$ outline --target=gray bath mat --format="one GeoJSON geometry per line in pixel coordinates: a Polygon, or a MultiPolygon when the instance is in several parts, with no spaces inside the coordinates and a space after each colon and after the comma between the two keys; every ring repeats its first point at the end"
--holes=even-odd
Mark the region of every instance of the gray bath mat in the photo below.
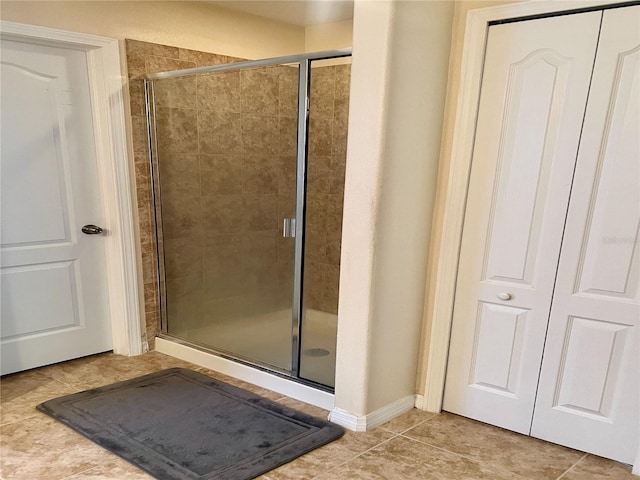
{"type": "Polygon", "coordinates": [[[298,412],[243,390],[190,370],[174,368],[118,383],[54,399],[38,405],[38,409],[72,428],[96,443],[144,470],[158,479],[175,480],[191,479],[242,480],[254,478],[342,436],[344,432],[341,427],[298,412]]]}

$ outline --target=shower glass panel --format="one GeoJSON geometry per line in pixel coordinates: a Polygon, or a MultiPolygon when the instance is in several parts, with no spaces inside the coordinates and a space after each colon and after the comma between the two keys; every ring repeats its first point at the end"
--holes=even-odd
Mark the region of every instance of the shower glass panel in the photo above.
{"type": "Polygon", "coordinates": [[[161,263],[163,331],[172,336],[254,363],[285,372],[292,371],[292,291],[294,266],[294,238],[283,236],[283,220],[294,218],[296,209],[296,160],[298,113],[298,68],[298,64],[270,66],[158,79],[152,83],[151,109],[155,123],[154,177],[161,263]]]}
{"type": "Polygon", "coordinates": [[[350,74],[350,50],[345,50],[243,62],[149,75],[146,84],[158,253],[158,264],[162,335],[215,353],[289,376],[301,382],[329,390],[334,386],[341,233],[350,74]]]}
{"type": "Polygon", "coordinates": [[[300,376],[305,379],[334,387],[336,350],[338,297],[339,284],[343,202],[350,78],[351,57],[328,60],[315,60],[311,62],[306,201],[303,298],[300,363],[300,376]]]}

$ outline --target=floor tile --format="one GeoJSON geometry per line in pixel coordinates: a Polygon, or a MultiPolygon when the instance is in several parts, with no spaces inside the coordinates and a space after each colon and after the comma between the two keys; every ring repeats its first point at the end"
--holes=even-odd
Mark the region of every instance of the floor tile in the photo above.
{"type": "Polygon", "coordinates": [[[631,471],[631,467],[614,461],[591,455],[588,455],[581,460],[567,473],[562,476],[562,480],[638,480],[640,477],[632,475],[631,471]]]}
{"type": "Polygon", "coordinates": [[[469,459],[401,436],[397,436],[389,441],[328,472],[317,477],[317,480],[367,480],[371,479],[406,480],[524,480],[524,478],[512,473],[495,471],[480,462],[469,459]]]}
{"type": "Polygon", "coordinates": [[[42,368],[38,371],[63,383],[82,389],[89,389],[132,378],[168,368],[177,367],[190,368],[192,364],[155,352],[150,352],[139,356],[130,357],[108,353],[78,359],[42,368]]]}
{"type": "Polygon", "coordinates": [[[414,408],[408,412],[382,425],[381,428],[397,433],[401,433],[426,421],[438,415],[436,414],[427,412],[414,408]]]}
{"type": "MultiPolygon", "coordinates": [[[[342,438],[309,453],[261,476],[260,480],[352,479],[431,480],[557,480],[635,480],[628,466],[521,435],[451,414],[431,414],[414,409],[370,432],[362,433],[347,432],[342,438]]],[[[189,368],[260,395],[318,418],[327,418],[327,411],[207,369],[155,352],[135,357],[102,354],[3,377],[0,393],[0,473],[1,480],[146,480],[152,477],[35,409],[38,403],[59,396],[173,367],[189,368]]]]}
{"type": "Polygon", "coordinates": [[[63,480],[153,480],[152,476],[124,460],[114,457],[113,460],[103,462],[100,465],[79,473],[67,477],[63,480]]]}
{"type": "Polygon", "coordinates": [[[395,434],[381,429],[377,429],[370,432],[362,432],[358,433],[348,432],[341,438],[307,454],[267,474],[270,480],[302,480],[311,479],[324,472],[351,459],[377,445],[392,438],[395,434]]]}
{"type": "Polygon", "coordinates": [[[455,415],[443,413],[407,431],[404,435],[487,464],[499,469],[513,472],[534,480],[554,480],[582,457],[583,453],[564,447],[549,443],[455,415]]]}
{"type": "Polygon", "coordinates": [[[38,412],[39,415],[3,426],[1,430],[0,441],[0,469],[3,480],[16,480],[37,479],[58,480],[103,464],[112,460],[114,455],[91,442],[62,424],[38,412]]]}
{"type": "Polygon", "coordinates": [[[0,391],[0,424],[5,424],[21,420],[37,414],[35,406],[47,400],[75,392],[77,389],[61,383],[44,375],[37,371],[32,370],[7,376],[2,379],[0,391]]]}

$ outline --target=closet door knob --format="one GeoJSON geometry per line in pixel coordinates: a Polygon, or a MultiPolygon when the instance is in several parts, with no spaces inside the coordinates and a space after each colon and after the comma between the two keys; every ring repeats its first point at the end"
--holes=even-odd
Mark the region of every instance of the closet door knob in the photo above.
{"type": "Polygon", "coordinates": [[[497,294],[497,297],[502,300],[504,300],[506,301],[511,299],[512,298],[512,294],[504,292],[505,293],[501,293],[497,294]]]}

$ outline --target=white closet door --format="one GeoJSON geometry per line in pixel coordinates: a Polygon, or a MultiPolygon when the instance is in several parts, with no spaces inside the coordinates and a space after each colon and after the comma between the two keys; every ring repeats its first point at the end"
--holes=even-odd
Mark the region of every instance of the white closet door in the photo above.
{"type": "Polygon", "coordinates": [[[632,464],[638,447],[640,397],[639,393],[640,357],[638,329],[640,316],[639,300],[640,144],[640,6],[605,11],[591,90],[580,147],[551,313],[532,431],[533,436],[632,464]]]}
{"type": "Polygon", "coordinates": [[[490,26],[460,258],[444,403],[445,410],[523,433],[529,434],[556,269],[575,160],[593,65],[602,11],[490,26]]]}

